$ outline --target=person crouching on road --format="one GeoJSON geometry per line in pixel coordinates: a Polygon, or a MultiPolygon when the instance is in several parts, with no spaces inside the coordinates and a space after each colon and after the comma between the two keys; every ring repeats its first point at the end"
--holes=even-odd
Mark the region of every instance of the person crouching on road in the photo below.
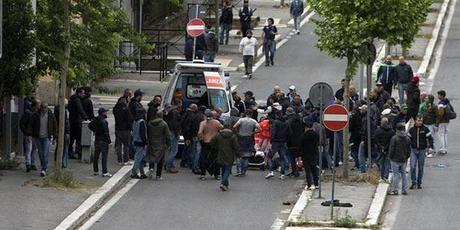
{"type": "Polygon", "coordinates": [[[211,110],[207,109],[205,111],[206,120],[201,121],[198,133],[198,137],[200,138],[201,142],[202,149],[200,157],[200,179],[203,180],[205,179],[206,171],[207,171],[217,179],[218,179],[219,175],[219,169],[215,163],[217,157],[211,145],[211,141],[219,132],[219,130],[223,128],[222,124],[218,120],[214,119],[213,115],[211,110]]]}
{"type": "Polygon", "coordinates": [[[157,164],[156,175],[156,180],[163,180],[162,176],[162,170],[166,153],[169,148],[171,144],[170,131],[167,124],[163,119],[163,111],[158,110],[153,113],[153,110],[152,113],[151,120],[148,121],[147,126],[147,146],[148,144],[147,153],[145,159],[146,162],[149,162],[149,173],[148,177],[151,178],[153,177],[153,171],[156,163],[157,164]]]}
{"type": "Polygon", "coordinates": [[[144,119],[145,115],[145,110],[143,109],[137,113],[138,115],[133,123],[132,128],[132,133],[133,143],[135,151],[134,162],[133,167],[131,171],[131,178],[138,179],[143,179],[147,178],[144,171],[143,162],[146,154],[147,144],[147,128],[146,123],[144,119]],[[140,177],[138,174],[139,171],[140,177]]]}
{"type": "Polygon", "coordinates": [[[405,130],[405,123],[398,123],[396,126],[396,135],[394,135],[390,141],[389,152],[388,152],[391,163],[391,167],[393,172],[393,175],[391,183],[391,190],[390,195],[398,195],[399,180],[402,179],[402,194],[407,196],[407,184],[406,171],[407,161],[410,155],[411,147],[411,142],[410,138],[406,135],[405,130]]]}
{"type": "Polygon", "coordinates": [[[211,142],[211,146],[217,151],[217,162],[221,169],[221,180],[220,189],[227,192],[229,184],[229,175],[231,174],[231,170],[236,157],[238,157],[239,153],[239,146],[238,139],[237,135],[233,133],[231,123],[227,122],[217,136],[213,138],[211,142]]]}
{"type": "Polygon", "coordinates": [[[95,143],[94,141],[95,149],[93,161],[93,166],[94,176],[99,175],[99,171],[98,167],[100,154],[101,156],[101,160],[102,166],[102,177],[111,177],[112,175],[108,172],[107,167],[107,159],[109,147],[111,140],[109,132],[108,122],[106,121],[107,115],[108,110],[101,107],[98,111],[98,115],[95,119],[90,122],[88,126],[91,131],[95,133],[95,143]]]}
{"type": "Polygon", "coordinates": [[[318,173],[319,175],[318,168],[319,150],[318,152],[319,144],[319,135],[314,131],[313,126],[313,122],[307,121],[305,125],[305,131],[302,136],[299,148],[300,156],[301,154],[304,170],[305,168],[307,185],[309,190],[314,190],[319,184],[318,173]]]}
{"type": "Polygon", "coordinates": [[[421,117],[417,117],[415,122],[415,126],[409,129],[408,134],[411,140],[411,145],[410,168],[412,184],[409,189],[421,189],[422,179],[423,177],[425,158],[428,148],[428,153],[432,155],[433,149],[433,140],[432,135],[429,129],[423,124],[423,120],[421,117]],[[416,169],[418,166],[418,173],[416,173],[416,169]]]}

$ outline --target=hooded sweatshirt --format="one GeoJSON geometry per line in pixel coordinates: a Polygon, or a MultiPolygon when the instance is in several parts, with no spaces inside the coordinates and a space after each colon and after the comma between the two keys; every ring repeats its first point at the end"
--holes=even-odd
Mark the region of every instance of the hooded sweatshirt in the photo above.
{"type": "Polygon", "coordinates": [[[236,157],[238,157],[239,149],[239,144],[238,140],[237,135],[233,133],[231,129],[225,128],[218,133],[216,137],[212,139],[211,144],[217,151],[217,163],[220,165],[226,165],[228,166],[233,165],[236,157]]]}
{"type": "Polygon", "coordinates": [[[397,131],[395,136],[393,136],[390,142],[389,151],[389,156],[390,160],[391,160],[398,163],[405,163],[410,156],[411,149],[411,141],[409,137],[402,131],[397,131]]]}

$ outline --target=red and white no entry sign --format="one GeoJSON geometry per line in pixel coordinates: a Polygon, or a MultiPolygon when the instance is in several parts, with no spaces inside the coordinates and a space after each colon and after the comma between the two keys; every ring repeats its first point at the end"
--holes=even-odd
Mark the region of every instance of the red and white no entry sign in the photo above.
{"type": "Polygon", "coordinates": [[[348,111],[344,106],[336,104],[334,104],[329,106],[324,110],[323,115],[323,123],[325,127],[331,131],[337,132],[342,130],[346,127],[347,127],[349,120],[348,111]]]}
{"type": "Polygon", "coordinates": [[[205,25],[204,21],[198,18],[194,18],[189,21],[187,25],[187,33],[188,35],[193,37],[197,37],[204,33],[205,29],[205,25]]]}

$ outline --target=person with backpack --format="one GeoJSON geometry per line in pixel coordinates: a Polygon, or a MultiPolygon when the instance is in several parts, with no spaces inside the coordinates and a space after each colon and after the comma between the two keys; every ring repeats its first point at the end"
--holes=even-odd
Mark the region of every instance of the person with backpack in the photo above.
{"type": "Polygon", "coordinates": [[[446,92],[443,90],[441,90],[437,92],[439,101],[438,103],[437,122],[436,122],[440,139],[440,144],[439,153],[444,155],[447,154],[448,150],[447,136],[448,132],[448,125],[450,120],[456,118],[456,114],[454,109],[449,100],[446,96],[446,92]]]}
{"type": "Polygon", "coordinates": [[[232,11],[233,7],[228,1],[224,1],[224,3],[220,19],[219,18],[220,30],[220,45],[224,45],[222,44],[228,45],[229,35],[229,33],[232,27],[233,19],[233,13],[232,11]]]}
{"type": "Polygon", "coordinates": [[[244,0],[243,3],[243,7],[240,8],[239,13],[239,14],[241,29],[242,36],[243,38],[247,36],[247,32],[251,30],[251,18],[256,9],[251,9],[253,8],[249,7],[249,0],[244,0]]]}
{"type": "Polygon", "coordinates": [[[95,146],[93,162],[93,175],[95,176],[99,175],[99,170],[98,166],[99,162],[99,157],[101,157],[102,171],[102,177],[110,177],[113,175],[108,172],[107,165],[107,161],[109,146],[111,143],[109,128],[107,120],[107,114],[108,110],[102,107],[98,111],[98,116],[93,120],[89,123],[88,128],[94,133],[95,137],[94,146],[95,146]]]}
{"type": "Polygon", "coordinates": [[[233,133],[232,128],[233,128],[230,122],[226,122],[223,129],[219,131],[219,132],[211,141],[211,145],[217,152],[217,163],[221,168],[221,180],[220,189],[223,191],[228,191],[229,181],[229,176],[231,172],[232,167],[235,160],[239,155],[239,146],[238,139],[237,135],[233,133]]]}
{"type": "Polygon", "coordinates": [[[398,195],[399,180],[402,179],[402,184],[401,189],[403,195],[407,195],[407,182],[406,171],[407,161],[410,155],[411,147],[411,142],[410,138],[406,135],[405,130],[405,123],[398,123],[396,126],[396,134],[391,138],[388,153],[389,158],[391,162],[391,167],[393,174],[391,185],[391,190],[390,195],[398,195]]]}
{"type": "Polygon", "coordinates": [[[423,179],[424,167],[426,153],[431,154],[433,150],[433,140],[432,135],[429,129],[423,125],[423,120],[421,117],[417,117],[415,121],[415,125],[409,129],[408,134],[411,140],[411,145],[410,168],[412,184],[409,189],[421,189],[422,179],[423,179]],[[416,172],[417,167],[418,171],[416,172]]]}

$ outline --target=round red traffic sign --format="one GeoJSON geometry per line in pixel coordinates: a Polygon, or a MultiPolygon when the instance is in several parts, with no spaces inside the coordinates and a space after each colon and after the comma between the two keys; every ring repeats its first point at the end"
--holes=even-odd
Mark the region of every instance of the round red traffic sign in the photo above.
{"type": "Polygon", "coordinates": [[[204,21],[199,18],[194,18],[189,21],[187,25],[187,33],[188,35],[193,37],[197,37],[204,33],[205,29],[205,25],[204,21]]]}
{"type": "Polygon", "coordinates": [[[331,131],[336,132],[343,130],[348,124],[349,120],[348,111],[344,106],[336,104],[334,104],[329,106],[324,110],[323,115],[323,123],[326,128],[331,131]]]}

